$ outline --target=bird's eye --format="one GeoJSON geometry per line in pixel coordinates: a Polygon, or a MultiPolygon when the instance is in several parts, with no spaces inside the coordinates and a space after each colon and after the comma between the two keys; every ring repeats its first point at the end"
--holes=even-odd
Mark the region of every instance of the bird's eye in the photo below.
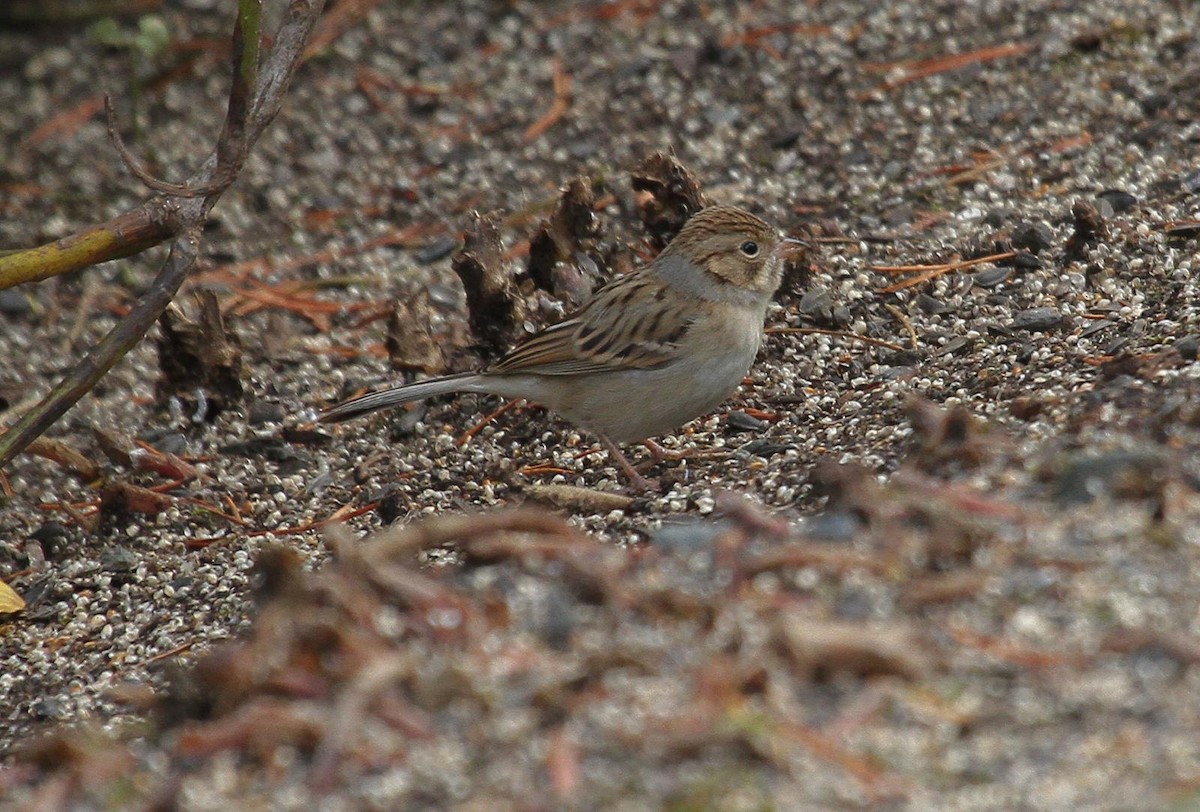
{"type": "Polygon", "coordinates": [[[751,240],[743,242],[738,249],[747,257],[752,258],[758,255],[759,251],[759,247],[757,243],[751,240]]]}

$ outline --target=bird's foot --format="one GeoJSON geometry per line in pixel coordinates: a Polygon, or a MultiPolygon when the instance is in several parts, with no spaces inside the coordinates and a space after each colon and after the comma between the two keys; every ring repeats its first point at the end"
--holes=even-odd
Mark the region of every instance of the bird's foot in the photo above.
{"type": "Polygon", "coordinates": [[[630,490],[636,493],[656,493],[661,491],[661,486],[643,476],[621,451],[618,445],[604,435],[600,435],[601,441],[614,463],[622,470],[629,482],[630,490]]]}

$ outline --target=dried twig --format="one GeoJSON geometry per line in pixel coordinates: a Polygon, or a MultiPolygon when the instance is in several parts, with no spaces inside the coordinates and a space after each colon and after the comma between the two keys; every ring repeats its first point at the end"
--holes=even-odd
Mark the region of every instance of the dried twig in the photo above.
{"type": "Polygon", "coordinates": [[[233,74],[225,123],[214,149],[198,170],[180,185],[154,179],[122,144],[110,117],[115,146],[132,173],[160,194],[132,211],[55,243],[0,256],[0,290],[137,253],[171,238],[169,256],[151,286],[131,310],[47,396],[0,437],[0,467],[7,463],[89,391],[125,353],[137,344],[172,299],[196,263],[202,226],[222,193],[239,174],[251,147],[278,113],[309,36],[324,5],[324,0],[292,0],[287,14],[261,67],[259,57],[261,0],[241,0],[233,37],[233,74]]]}
{"type": "Polygon", "coordinates": [[[528,142],[533,141],[544,133],[565,115],[569,107],[571,83],[571,79],[563,67],[561,59],[557,56],[552,59],[553,83],[553,97],[550,107],[546,112],[527,128],[524,134],[524,140],[528,142]]]}
{"type": "Polygon", "coordinates": [[[898,69],[897,75],[881,83],[878,87],[859,95],[860,100],[867,98],[875,92],[891,90],[924,78],[970,65],[1023,55],[1034,49],[1034,43],[1009,43],[961,54],[954,54],[926,59],[909,61],[886,66],[887,69],[898,69]]]}
{"type": "Polygon", "coordinates": [[[871,270],[889,274],[899,274],[917,272],[917,275],[877,290],[882,293],[891,293],[901,291],[946,274],[982,264],[999,262],[1013,258],[1018,255],[1014,250],[952,263],[897,266],[871,266],[871,270]]]}

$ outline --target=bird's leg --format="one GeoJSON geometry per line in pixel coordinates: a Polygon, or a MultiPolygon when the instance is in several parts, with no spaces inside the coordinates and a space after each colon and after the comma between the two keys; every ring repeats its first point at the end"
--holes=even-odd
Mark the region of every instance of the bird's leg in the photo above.
{"type": "Polygon", "coordinates": [[[620,449],[618,445],[604,434],[598,434],[602,444],[608,452],[611,459],[623,472],[629,480],[633,489],[644,492],[657,490],[656,486],[640,474],[620,449]]]}

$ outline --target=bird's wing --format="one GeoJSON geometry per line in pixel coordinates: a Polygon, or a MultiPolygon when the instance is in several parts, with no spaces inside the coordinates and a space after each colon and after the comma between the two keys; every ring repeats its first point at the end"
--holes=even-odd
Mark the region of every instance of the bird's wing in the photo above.
{"type": "Polygon", "coordinates": [[[603,288],[578,312],[564,321],[549,327],[525,340],[487,370],[490,374],[568,375],[619,370],[659,368],[676,358],[679,344],[694,320],[694,315],[679,307],[660,279],[641,274],[634,274],[618,279],[603,288]]]}

